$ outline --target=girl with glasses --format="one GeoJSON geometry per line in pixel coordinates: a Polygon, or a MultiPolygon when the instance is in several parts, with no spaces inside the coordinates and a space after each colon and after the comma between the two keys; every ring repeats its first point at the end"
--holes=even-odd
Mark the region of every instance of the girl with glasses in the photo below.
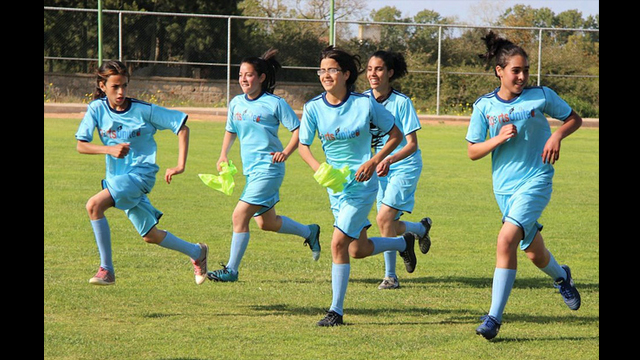
{"type": "Polygon", "coordinates": [[[319,79],[325,91],[305,104],[301,121],[299,153],[303,159],[315,172],[314,177],[318,180],[319,171],[328,167],[335,171],[347,168],[348,174],[341,187],[327,189],[334,218],[334,229],[331,242],[332,262],[332,304],[325,317],[318,322],[317,326],[334,326],[343,324],[344,300],[350,273],[350,257],[362,258],[392,250],[400,252],[408,272],[413,272],[416,265],[414,246],[417,235],[409,232],[402,236],[371,238],[367,237],[367,230],[371,225],[367,217],[374,203],[378,187],[378,177],[387,173],[376,173],[377,166],[402,141],[402,134],[395,124],[393,115],[371,97],[354,92],[354,85],[360,72],[361,63],[359,58],[333,46],[329,46],[321,52],[319,79]],[[378,153],[372,156],[371,145],[373,135],[379,136],[388,135],[388,141],[378,153]],[[320,140],[326,161],[321,164],[312,152],[310,147],[317,136],[320,140]]]}

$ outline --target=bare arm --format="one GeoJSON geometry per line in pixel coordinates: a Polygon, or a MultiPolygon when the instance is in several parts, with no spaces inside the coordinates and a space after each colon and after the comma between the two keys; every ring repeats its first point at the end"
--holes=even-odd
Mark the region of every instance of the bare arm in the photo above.
{"type": "Polygon", "coordinates": [[[317,171],[320,166],[320,162],[318,162],[312,153],[309,146],[301,143],[299,143],[298,149],[299,153],[303,160],[304,161],[309,165],[314,172],[317,171]]]}
{"type": "Polygon", "coordinates": [[[177,166],[172,168],[168,168],[165,173],[165,181],[170,184],[173,176],[184,172],[186,165],[187,158],[188,154],[190,129],[184,124],[183,124],[180,129],[177,135],[178,135],[179,150],[178,157],[178,162],[177,166]]]}
{"type": "Polygon", "coordinates": [[[394,154],[383,159],[378,165],[376,169],[378,176],[385,176],[388,172],[391,164],[395,163],[404,159],[412,154],[417,150],[418,146],[417,136],[416,132],[412,132],[412,133],[405,136],[407,143],[401,150],[394,154]]]}
{"type": "Polygon", "coordinates": [[[582,118],[573,110],[572,113],[565,119],[564,124],[553,133],[547,141],[543,150],[542,157],[544,163],[549,163],[554,164],[559,158],[561,143],[561,141],[582,126],[582,118]]]}
{"type": "Polygon", "coordinates": [[[299,128],[292,131],[292,135],[290,140],[288,144],[285,149],[281,152],[276,152],[272,153],[273,157],[273,162],[283,162],[298,148],[299,140],[299,128]]]}
{"type": "Polygon", "coordinates": [[[105,154],[110,155],[116,158],[123,158],[129,153],[130,147],[130,143],[123,143],[115,145],[102,145],[94,144],[89,142],[78,140],[77,143],[77,151],[82,154],[105,154]]]}
{"type": "Polygon", "coordinates": [[[387,141],[381,150],[377,153],[369,160],[359,167],[359,168],[355,175],[356,181],[365,181],[370,179],[379,163],[388,155],[400,144],[403,134],[395,124],[389,132],[389,137],[387,141]]]}
{"type": "Polygon", "coordinates": [[[483,142],[475,143],[468,143],[468,155],[471,160],[477,160],[483,158],[501,144],[505,142],[509,139],[517,135],[517,127],[512,124],[504,126],[500,129],[499,134],[483,142]]]}
{"type": "Polygon", "coordinates": [[[237,134],[226,131],[225,132],[225,136],[224,134],[223,142],[219,158],[216,164],[218,172],[222,170],[220,166],[221,162],[228,162],[228,153],[236,138],[237,138],[237,134]]]}

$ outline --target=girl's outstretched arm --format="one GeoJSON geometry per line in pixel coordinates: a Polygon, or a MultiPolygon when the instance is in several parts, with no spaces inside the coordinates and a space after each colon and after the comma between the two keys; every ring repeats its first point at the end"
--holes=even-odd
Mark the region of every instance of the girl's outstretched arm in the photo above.
{"type": "Polygon", "coordinates": [[[178,132],[179,151],[178,156],[178,165],[172,168],[168,168],[165,173],[165,180],[169,185],[171,182],[173,174],[174,175],[180,174],[184,172],[186,165],[187,158],[189,145],[189,134],[190,130],[187,126],[183,124],[178,132]]]}

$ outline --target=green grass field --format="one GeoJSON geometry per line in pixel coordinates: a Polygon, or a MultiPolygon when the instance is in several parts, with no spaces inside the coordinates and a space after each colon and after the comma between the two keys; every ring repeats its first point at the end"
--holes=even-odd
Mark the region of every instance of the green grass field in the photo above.
{"type": "MultiPolygon", "coordinates": [[[[111,209],[106,214],[111,227],[117,284],[106,288],[88,284],[100,262],[85,207],[86,200],[98,191],[104,174],[104,157],[77,154],[74,135],[80,120],[44,118],[44,359],[515,359],[599,359],[599,129],[582,128],[564,141],[554,180],[554,195],[541,220],[546,244],[561,264],[569,264],[583,300],[579,311],[568,310],[550,279],[519,253],[519,270],[498,337],[490,343],[473,332],[490,305],[496,238],[501,222],[491,188],[490,157],[472,163],[466,155],[465,125],[425,124],[418,134],[424,162],[414,213],[403,217],[412,222],[429,215],[433,220],[431,252],[418,255],[417,271],[408,275],[399,259],[400,290],[384,291],[376,289],[385,272],[382,255],[353,261],[345,305],[345,327],[320,328],[315,325],[331,304],[331,266],[330,243],[332,220],[326,193],[313,179],[311,170],[296,153],[287,161],[287,172],[276,211],[300,222],[320,224],[323,252],[319,262],[312,262],[310,250],[295,236],[263,232],[252,223],[251,241],[241,265],[239,282],[195,284],[190,260],[182,254],[144,243],[121,210],[111,209]]],[[[228,258],[231,233],[231,215],[245,182],[238,173],[234,195],[226,196],[203,185],[197,173],[214,173],[224,130],[223,123],[191,121],[191,142],[187,170],[168,185],[161,180],[165,168],[176,165],[177,137],[168,131],[158,132],[160,172],[150,199],[164,214],[159,226],[190,242],[205,242],[210,246],[209,267],[215,269],[228,258]]],[[[236,142],[230,156],[240,169],[239,146],[236,142]]],[[[314,142],[314,154],[321,156],[319,141],[314,142]]],[[[380,235],[375,224],[369,231],[370,236],[380,235]]]]}

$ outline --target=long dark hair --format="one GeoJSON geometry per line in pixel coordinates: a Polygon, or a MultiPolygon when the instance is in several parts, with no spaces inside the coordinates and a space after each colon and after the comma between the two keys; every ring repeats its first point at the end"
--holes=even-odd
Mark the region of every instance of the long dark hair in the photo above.
{"type": "Polygon", "coordinates": [[[355,91],[355,83],[359,74],[362,73],[361,60],[359,55],[352,55],[347,52],[332,45],[330,45],[322,51],[320,60],[327,59],[332,59],[337,62],[343,71],[349,71],[350,75],[346,82],[348,91],[355,91]]]}
{"type": "MultiPolygon", "coordinates": [[[[492,31],[490,31],[486,36],[481,38],[485,43],[487,50],[484,54],[477,55],[482,59],[486,60],[487,66],[491,65],[491,60],[495,57],[495,65],[505,68],[510,58],[516,55],[520,55],[527,59],[528,59],[528,55],[524,49],[508,40],[500,37],[492,31]]],[[[494,65],[494,72],[496,77],[499,77],[496,70],[494,65]]]]}
{"type": "Polygon", "coordinates": [[[408,72],[406,61],[404,57],[401,53],[397,52],[379,50],[372,54],[371,58],[375,57],[381,59],[384,63],[388,70],[394,70],[394,74],[390,77],[390,81],[404,77],[408,72]]]}
{"type": "Polygon", "coordinates": [[[265,74],[266,78],[262,84],[262,91],[273,93],[276,86],[276,73],[280,70],[282,66],[275,58],[275,57],[279,50],[271,48],[260,57],[252,56],[243,58],[241,63],[247,63],[252,65],[259,76],[265,74]]]}
{"type": "Polygon", "coordinates": [[[130,75],[126,65],[120,61],[113,60],[111,61],[106,61],[100,66],[96,72],[97,77],[96,82],[96,89],[94,90],[93,97],[94,101],[107,95],[101,90],[100,85],[102,83],[106,83],[109,77],[113,75],[121,75],[126,77],[128,82],[130,78],[130,75]]]}

